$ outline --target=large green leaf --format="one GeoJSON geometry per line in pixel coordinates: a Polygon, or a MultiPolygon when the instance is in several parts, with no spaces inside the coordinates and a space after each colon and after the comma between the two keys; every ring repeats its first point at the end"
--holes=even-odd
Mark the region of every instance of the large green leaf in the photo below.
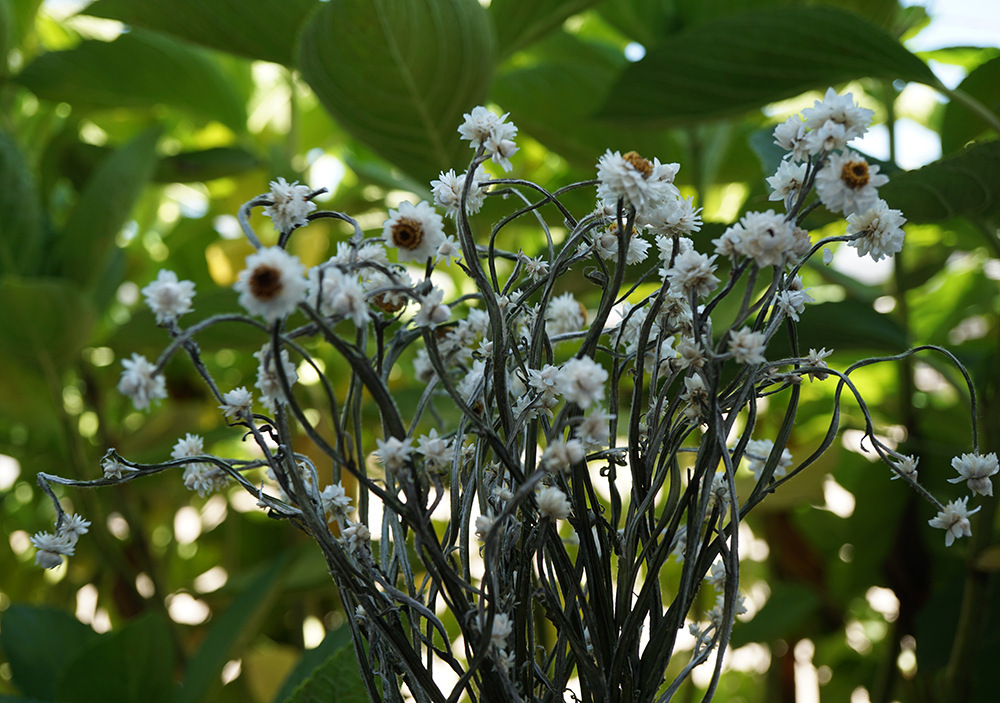
{"type": "Polygon", "coordinates": [[[274,703],[282,703],[323,664],[339,651],[345,649],[350,651],[352,646],[350,629],[345,624],[337,629],[329,632],[319,646],[304,652],[299,662],[293,670],[287,677],[273,699],[274,703]]]}
{"type": "Polygon", "coordinates": [[[714,22],[702,24],[672,38],[667,44],[650,50],[643,59],[627,68],[611,91],[601,111],[601,116],[662,125],[678,125],[744,112],[813,89],[823,89],[834,84],[861,77],[875,77],[932,83],[936,80],[928,67],[889,35],[853,13],[827,7],[794,7],[764,10],[726,17],[714,22]]]}
{"type": "Polygon", "coordinates": [[[955,216],[972,216],[996,211],[1000,203],[1000,141],[973,144],[959,153],[947,157],[916,170],[895,174],[890,182],[880,189],[880,194],[893,208],[900,209],[909,221],[916,223],[938,222],[955,216]]]}
{"type": "Polygon", "coordinates": [[[0,130],[0,273],[17,273],[28,275],[36,272],[37,256],[42,244],[42,214],[34,176],[21,150],[13,138],[0,130]]]}
{"type": "Polygon", "coordinates": [[[527,57],[499,75],[491,94],[504,110],[510,110],[514,122],[549,148],[581,168],[594,168],[600,155],[608,148],[624,151],[635,150],[650,158],[655,157],[668,161],[680,159],[680,150],[670,135],[662,130],[626,128],[605,124],[591,116],[600,105],[600,101],[626,62],[621,53],[608,46],[560,31],[534,46],[527,57]]]}
{"type": "Polygon", "coordinates": [[[60,369],[73,362],[89,340],[96,316],[86,297],[82,295],[78,286],[69,281],[59,279],[25,278],[7,276],[0,279],[0,331],[0,359],[15,359],[30,369],[60,369]]]}
{"type": "Polygon", "coordinates": [[[493,0],[488,8],[496,28],[498,48],[502,55],[507,56],[535,41],[545,34],[560,26],[562,22],[572,15],[582,11],[595,4],[597,0],[493,0]]]}
{"type": "Polygon", "coordinates": [[[103,635],[80,653],[63,671],[56,686],[59,703],[165,703],[170,700],[173,687],[173,673],[174,647],[167,624],[161,615],[148,615],[130,623],[120,630],[103,635]]]}
{"type": "Polygon", "coordinates": [[[368,703],[369,699],[359,671],[353,648],[345,646],[328,659],[312,673],[312,674],[284,703],[326,703],[333,700],[339,703],[368,703]]]}
{"type": "Polygon", "coordinates": [[[96,632],[67,613],[51,608],[15,604],[5,611],[0,619],[0,642],[10,667],[13,684],[25,695],[43,700],[55,700],[57,679],[62,671],[79,652],[99,637],[96,632]]]}
{"type": "Polygon", "coordinates": [[[314,15],[304,30],[299,57],[302,73],[322,103],[346,130],[374,151],[422,181],[468,160],[467,147],[456,133],[464,112],[483,102],[494,66],[494,39],[488,15],[476,0],[332,0],[314,15]]]}
{"type": "Polygon", "coordinates": [[[250,582],[246,588],[213,623],[206,637],[186,668],[183,687],[179,689],[173,699],[174,703],[193,703],[212,700],[212,696],[221,685],[221,671],[226,662],[232,659],[240,647],[255,633],[278,591],[293,555],[287,552],[278,557],[250,582]]]}
{"type": "MultiPolygon", "coordinates": [[[[953,152],[991,129],[985,120],[959,101],[952,99],[945,107],[941,129],[942,150],[946,154],[953,152]]],[[[979,66],[969,74],[956,90],[962,92],[978,101],[995,115],[1000,116],[1000,92],[997,88],[1000,84],[1000,57],[996,57],[979,66]]]]}
{"type": "Polygon", "coordinates": [[[255,0],[250,7],[244,0],[173,0],[166,2],[159,0],[98,0],[84,10],[85,14],[118,20],[131,26],[157,30],[209,47],[251,58],[292,65],[294,61],[295,45],[298,33],[306,19],[318,4],[317,0],[255,0]]]}
{"type": "Polygon", "coordinates": [[[17,80],[40,97],[55,101],[63,101],[84,108],[148,107],[166,105],[190,111],[203,118],[214,119],[240,132],[245,129],[246,115],[244,101],[211,55],[202,49],[153,32],[135,29],[110,42],[87,40],[71,49],[41,54],[17,76],[17,80]]]}
{"type": "Polygon", "coordinates": [[[154,128],[144,132],[105,159],[88,181],[64,226],[59,249],[59,266],[62,274],[88,288],[106,268],[108,257],[115,245],[115,237],[128,219],[135,204],[152,176],[157,162],[156,147],[160,130],[154,128]]]}

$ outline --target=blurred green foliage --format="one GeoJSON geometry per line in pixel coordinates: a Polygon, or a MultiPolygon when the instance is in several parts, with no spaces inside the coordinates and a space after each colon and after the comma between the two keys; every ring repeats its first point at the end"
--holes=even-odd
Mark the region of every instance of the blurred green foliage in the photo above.
{"type": "MultiPolygon", "coordinates": [[[[31,565],[30,533],[50,529],[53,511],[33,482],[38,470],[90,479],[108,446],[136,460],[163,460],[177,437],[196,431],[221,453],[239,450],[191,370],[179,361],[166,367],[170,401],[148,414],[135,412],[115,390],[120,360],[137,351],[154,359],[167,341],[137,293],[164,266],[197,283],[196,316],[235,309],[232,282],[250,248],[233,234],[233,214],[277,175],[333,190],[323,207],[347,212],[373,231],[405,192],[429,198],[428,180],[470,157],[455,130],[464,111],[493,100],[520,128],[515,174],[552,188],[593,177],[594,162],[608,147],[682,163],[678,183],[705,207],[704,243],[742,210],[767,208],[764,180],[776,165],[769,129],[831,84],[851,91],[885,123],[912,117],[941,136],[943,158],[910,173],[884,164],[893,179],[882,195],[909,218],[907,244],[886,278],[863,284],[829,267],[811,266],[803,273],[816,299],[799,328],[803,345],[834,348],[833,367],[926,342],[948,346],[969,366],[979,395],[984,451],[998,451],[1000,343],[1000,148],[996,139],[998,53],[958,46],[918,58],[898,43],[927,23],[922,10],[888,1],[798,2],[787,0],[492,0],[305,0],[98,0],[67,19],[56,2],[0,0],[0,523],[5,538],[0,549],[0,701],[268,701],[359,700],[336,594],[320,558],[301,534],[270,522],[239,494],[197,498],[170,474],[104,491],[61,491],[62,500],[95,523],[66,567],[44,573],[31,565]],[[969,75],[944,106],[925,114],[896,114],[896,96],[906,80],[937,86],[924,57],[963,66],[969,75]]],[[[973,540],[946,552],[926,506],[847,442],[766,501],[751,519],[742,583],[759,613],[734,631],[735,655],[718,697],[731,702],[793,701],[795,666],[814,666],[825,700],[847,700],[862,685],[874,701],[994,700],[989,658],[998,623],[993,502],[980,513],[973,540]]],[[[967,393],[953,369],[923,355],[912,362],[868,368],[858,376],[882,429],[920,460],[920,478],[940,496],[958,495],[947,485],[949,458],[969,450],[967,393]]],[[[222,327],[198,340],[226,386],[252,385],[258,337],[242,327],[222,327]]],[[[831,388],[817,383],[804,390],[790,450],[803,457],[820,441],[832,406],[831,388]]],[[[295,236],[295,251],[310,265],[329,257],[346,232],[322,220],[295,236]]],[[[504,247],[542,250],[537,232],[510,229],[504,247]]],[[[420,391],[403,373],[394,383],[404,405],[420,391]]],[[[847,400],[842,420],[847,428],[863,428],[861,413],[847,400]]],[[[504,206],[490,202],[477,219],[483,227],[499,218],[504,206]]],[[[593,290],[582,278],[573,291],[586,300],[593,290]]],[[[275,239],[268,222],[254,221],[263,238],[275,239]]],[[[811,226],[841,228],[816,214],[811,226]]],[[[781,422],[763,415],[761,432],[781,422]]],[[[659,575],[668,590],[672,566],[659,575]]]]}

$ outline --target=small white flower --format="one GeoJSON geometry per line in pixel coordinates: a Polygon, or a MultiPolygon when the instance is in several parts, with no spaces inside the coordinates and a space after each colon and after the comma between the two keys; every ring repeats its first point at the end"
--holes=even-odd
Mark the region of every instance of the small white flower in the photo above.
{"type": "Polygon", "coordinates": [[[840,213],[846,216],[867,211],[875,206],[878,200],[877,188],[888,182],[888,177],[879,173],[879,165],[869,165],[866,159],[853,151],[847,149],[843,154],[835,153],[831,154],[826,164],[818,173],[815,180],[816,190],[823,205],[832,212],[840,213]]]}
{"type": "Polygon", "coordinates": [[[461,139],[470,141],[470,148],[477,149],[482,145],[486,153],[490,155],[491,159],[506,171],[510,171],[512,167],[508,159],[519,149],[513,140],[517,132],[517,127],[513,124],[505,121],[509,114],[497,115],[482,106],[477,106],[469,113],[464,114],[465,121],[458,129],[461,139]]]}
{"type": "Polygon", "coordinates": [[[834,256],[833,251],[828,248],[824,248],[822,252],[822,260],[824,264],[828,266],[832,263],[834,256]]]}
{"type": "Polygon", "coordinates": [[[425,295],[419,296],[420,309],[413,319],[413,324],[419,327],[426,326],[434,326],[446,322],[449,318],[451,313],[450,308],[442,303],[444,293],[442,289],[435,287],[425,295]]]}
{"type": "Polygon", "coordinates": [[[393,472],[403,468],[406,463],[409,459],[413,448],[410,439],[401,440],[395,437],[390,437],[386,440],[377,439],[376,441],[378,448],[375,454],[376,458],[384,467],[387,472],[393,472]]]}
{"type": "MultiPolygon", "coordinates": [[[[468,176],[468,171],[457,177],[453,169],[439,175],[439,179],[431,181],[431,186],[435,205],[445,209],[446,216],[456,218],[460,206],[462,193],[468,176]]],[[[466,202],[466,212],[471,215],[477,213],[481,208],[486,198],[489,176],[480,165],[475,171],[466,202]]]]}
{"type": "MultiPolygon", "coordinates": [[[[805,361],[805,365],[826,368],[828,368],[825,359],[832,354],[832,350],[828,350],[824,347],[817,351],[813,348],[810,348],[805,361]]],[[[830,375],[820,371],[813,371],[808,374],[811,383],[814,380],[824,380],[830,375]]]]}
{"type": "Polygon", "coordinates": [[[753,259],[759,267],[779,266],[794,263],[797,243],[793,226],[785,221],[784,215],[776,214],[772,209],[765,212],[750,212],[743,216],[738,223],[728,228],[720,238],[713,241],[717,254],[730,256],[734,253],[753,259]]]}
{"type": "Polygon", "coordinates": [[[445,262],[445,264],[450,266],[452,262],[461,259],[462,255],[461,248],[457,241],[454,237],[447,236],[438,248],[435,259],[435,263],[445,262]]]}
{"type": "Polygon", "coordinates": [[[597,163],[598,197],[609,204],[616,204],[620,199],[624,201],[625,206],[634,208],[638,212],[644,212],[648,206],[670,196],[676,197],[680,194],[672,183],[672,176],[676,171],[672,165],[662,165],[655,159],[653,163],[633,151],[623,154],[607,150],[597,163]]]}
{"type": "Polygon", "coordinates": [[[234,288],[239,294],[239,302],[249,313],[260,316],[270,323],[293,312],[299,303],[305,300],[308,284],[304,277],[305,268],[296,256],[289,254],[278,246],[262,249],[248,256],[246,260],[246,268],[240,272],[234,288]]]}
{"type": "Polygon", "coordinates": [[[524,265],[524,272],[535,281],[541,280],[547,275],[549,266],[547,262],[539,257],[531,258],[519,253],[519,259],[524,265]]]}
{"type": "Polygon", "coordinates": [[[580,463],[585,459],[586,453],[583,442],[578,439],[571,439],[567,440],[555,439],[547,446],[541,458],[541,464],[548,471],[554,473],[569,472],[574,464],[580,463]]]}
{"type": "Polygon", "coordinates": [[[695,340],[682,335],[675,349],[677,356],[675,362],[678,368],[682,369],[693,368],[697,369],[702,368],[706,360],[704,353],[695,340]]]}
{"type": "Polygon", "coordinates": [[[874,115],[874,111],[860,107],[854,102],[852,93],[847,93],[841,96],[832,88],[828,88],[822,101],[814,101],[814,106],[803,110],[802,114],[805,119],[805,128],[817,130],[829,121],[843,127],[846,141],[852,140],[865,134],[874,115]]]}
{"type": "Polygon", "coordinates": [[[719,502],[723,508],[729,504],[731,496],[730,495],[729,485],[725,471],[720,471],[714,475],[710,489],[709,504],[710,508],[719,502]]]}
{"type": "Polygon", "coordinates": [[[577,435],[585,446],[595,448],[606,447],[610,439],[610,422],[615,416],[605,411],[601,408],[595,408],[579,422],[576,429],[577,435]]]}
{"type": "Polygon", "coordinates": [[[491,636],[491,645],[498,649],[504,649],[507,641],[513,630],[513,625],[508,615],[503,613],[494,615],[491,636]]]}
{"type": "Polygon", "coordinates": [[[433,470],[448,468],[452,463],[454,456],[454,445],[453,441],[439,437],[436,429],[432,428],[427,434],[417,438],[417,452],[424,456],[426,468],[433,470]]]}
{"type": "Polygon", "coordinates": [[[58,529],[58,533],[75,543],[80,537],[88,532],[91,522],[76,514],[68,514],[64,516],[62,523],[58,529]]]}
{"type": "Polygon", "coordinates": [[[717,256],[709,257],[692,249],[687,249],[674,258],[674,266],[668,270],[664,272],[669,280],[670,292],[687,300],[693,295],[697,297],[703,297],[715,289],[720,280],[712,274],[717,269],[713,262],[717,256]]]}
{"type": "Polygon", "coordinates": [[[139,410],[148,408],[152,401],[167,398],[164,375],[156,373],[156,367],[141,355],[134,352],[131,359],[121,361],[124,368],[117,387],[118,391],[131,399],[135,408],[139,410]]]}
{"type": "Polygon", "coordinates": [[[316,209],[315,203],[305,199],[310,193],[310,188],[305,185],[299,185],[297,180],[289,185],[284,178],[279,177],[276,181],[270,182],[270,192],[269,197],[273,204],[264,208],[263,212],[266,216],[271,217],[276,230],[283,233],[288,232],[293,228],[307,224],[307,215],[316,209]]]}
{"type": "Polygon", "coordinates": [[[407,201],[403,201],[396,210],[389,210],[389,217],[383,225],[383,239],[397,248],[397,257],[400,262],[411,261],[421,264],[436,256],[438,249],[445,240],[442,218],[428,202],[421,201],[414,205],[407,201]]]}
{"type": "Polygon", "coordinates": [[[378,271],[373,272],[365,279],[364,286],[371,303],[380,310],[388,314],[396,314],[405,307],[410,298],[410,293],[413,287],[413,282],[406,270],[391,269],[388,274],[378,271]]]}
{"type": "Polygon", "coordinates": [[[967,481],[967,486],[973,495],[993,496],[993,492],[990,477],[997,474],[1000,469],[996,453],[983,455],[976,453],[965,453],[960,457],[954,457],[951,462],[952,467],[959,473],[959,477],[947,480],[951,483],[958,483],[962,481],[967,481]]]}
{"type": "Polygon", "coordinates": [[[724,562],[718,561],[712,564],[710,572],[705,578],[716,590],[722,590],[724,586],[726,578],[726,570],[724,562]]]}
{"type": "Polygon", "coordinates": [[[341,483],[328,485],[320,494],[320,503],[327,521],[343,519],[347,519],[348,513],[352,512],[351,503],[351,498],[347,496],[345,491],[341,483]]]}
{"type": "Polygon", "coordinates": [[[708,400],[709,396],[706,386],[702,377],[697,374],[684,378],[685,390],[680,396],[680,400],[688,405],[683,412],[687,418],[692,421],[699,421],[707,417],[709,406],[708,400]]]}
{"type": "Polygon", "coordinates": [[[798,115],[793,115],[775,128],[773,134],[775,143],[790,152],[791,159],[796,162],[808,161],[810,154],[810,145],[806,138],[806,125],[798,115]]]}
{"type": "MultiPolygon", "coordinates": [[[[657,245],[660,246],[660,238],[685,237],[695,232],[700,232],[703,222],[700,214],[703,208],[695,208],[692,196],[673,198],[667,197],[644,210],[638,222],[649,229],[656,237],[657,245]]],[[[661,257],[663,247],[661,245],[661,257]]]]}
{"type": "Polygon", "coordinates": [[[858,256],[870,255],[875,262],[885,257],[891,257],[902,249],[905,234],[901,227],[906,221],[900,210],[890,209],[884,200],[879,199],[872,208],[863,213],[853,213],[847,217],[848,224],[847,233],[856,237],[847,243],[858,250],[858,256]]]}
{"type": "Polygon", "coordinates": [[[475,531],[477,536],[480,541],[485,541],[495,522],[495,517],[488,513],[477,516],[475,523],[475,531]]]}
{"type": "Polygon", "coordinates": [[[945,546],[950,547],[956,539],[966,536],[972,537],[972,532],[969,517],[980,510],[981,506],[970,511],[967,509],[968,495],[960,499],[949,502],[944,509],[928,522],[931,527],[940,528],[946,530],[945,541],[945,546]]]}
{"type": "Polygon", "coordinates": [[[38,532],[29,539],[37,551],[35,559],[36,565],[46,569],[55,568],[62,564],[62,556],[73,556],[75,549],[76,541],[64,534],[58,534],[38,532]]]}
{"type": "Polygon", "coordinates": [[[325,317],[350,318],[356,326],[360,326],[370,319],[370,315],[364,289],[356,275],[345,274],[335,265],[325,265],[311,268],[308,273],[308,287],[307,300],[325,317]]]}
{"type": "MultiPolygon", "coordinates": [[[[258,359],[258,366],[257,379],[255,385],[261,393],[259,402],[270,412],[274,412],[277,403],[285,403],[285,396],[274,361],[274,355],[271,351],[270,343],[266,343],[260,350],[254,353],[254,357],[258,359]]],[[[295,364],[290,361],[287,349],[281,349],[281,364],[287,380],[289,388],[295,384],[298,379],[295,364]]]]}
{"type": "Polygon", "coordinates": [[[565,493],[555,486],[545,486],[536,495],[536,499],[539,512],[542,517],[549,518],[554,520],[565,519],[571,514],[571,506],[565,493]]]}
{"type": "Polygon", "coordinates": [[[896,460],[893,465],[895,469],[891,478],[892,481],[903,476],[907,477],[915,482],[918,480],[918,465],[919,461],[915,456],[904,455],[896,460]]]}
{"type": "Polygon", "coordinates": [[[104,478],[109,479],[113,478],[122,480],[123,476],[138,470],[121,463],[116,457],[106,456],[102,461],[101,466],[104,478]]]}
{"type": "Polygon", "coordinates": [[[567,401],[578,405],[582,408],[588,408],[593,404],[601,401],[604,396],[604,384],[608,377],[608,372],[598,363],[587,356],[580,358],[573,358],[567,361],[561,366],[557,379],[558,388],[567,401]]]}
{"type": "Polygon", "coordinates": [[[371,534],[369,528],[362,523],[350,523],[341,530],[341,537],[347,547],[348,551],[353,552],[359,551],[363,547],[367,545],[371,538],[371,534]]]}
{"type": "MultiPolygon", "coordinates": [[[[750,440],[747,444],[744,457],[748,462],[748,468],[753,472],[755,480],[760,480],[762,472],[774,448],[773,440],[765,439],[763,440],[750,440]]],[[[787,469],[792,463],[793,457],[786,447],[782,451],[773,474],[773,478],[780,478],[786,475],[787,469]]]]}
{"type": "Polygon", "coordinates": [[[224,411],[225,417],[229,419],[242,417],[249,414],[252,410],[253,396],[245,387],[241,386],[224,394],[222,399],[224,403],[218,407],[224,411]]]}
{"type": "Polygon", "coordinates": [[[579,331],[583,329],[585,324],[585,308],[575,299],[571,293],[565,293],[550,300],[545,312],[546,326],[546,332],[551,336],[579,331]]]}
{"type": "Polygon", "coordinates": [[[179,281],[177,275],[172,271],[160,269],[157,279],[146,286],[141,291],[148,306],[155,315],[158,324],[162,324],[176,320],[181,315],[191,310],[195,284],[191,281],[179,281]]]}
{"type": "Polygon", "coordinates": [[[729,343],[729,351],[737,362],[750,364],[765,363],[764,351],[766,346],[766,341],[764,333],[754,331],[746,326],[731,335],[729,343]]]}
{"type": "Polygon", "coordinates": [[[795,276],[786,290],[782,291],[775,296],[775,304],[782,312],[795,321],[799,321],[800,315],[804,310],[807,303],[815,301],[805,290],[800,276],[795,276]]]}
{"type": "Polygon", "coordinates": [[[768,200],[783,202],[789,211],[792,207],[804,184],[808,164],[802,163],[795,163],[789,160],[783,160],[774,175],[765,179],[772,190],[768,200]]]}

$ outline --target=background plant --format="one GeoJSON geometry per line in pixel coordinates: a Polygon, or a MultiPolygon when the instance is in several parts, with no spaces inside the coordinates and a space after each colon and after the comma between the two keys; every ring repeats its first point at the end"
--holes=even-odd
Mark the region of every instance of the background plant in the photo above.
{"type": "MultiPolygon", "coordinates": [[[[38,574],[12,566],[32,557],[19,530],[47,529],[51,509],[30,494],[35,469],[66,467],[78,477],[91,477],[106,445],[152,460],[168,450],[157,439],[200,429],[202,396],[148,423],[112,394],[118,368],[108,349],[155,353],[153,316],[128,303],[137,291],[123,281],[151,281],[162,264],[147,257],[170,255],[172,267],[204,291],[231,280],[247,252],[243,244],[218,238],[209,224],[261,190],[272,174],[295,175],[296,155],[318,146],[340,154],[353,169],[327,208],[384,216],[386,205],[366,199],[400,187],[416,190],[455,160],[429,157],[437,137],[454,129],[461,112],[487,94],[511,112],[523,135],[520,168],[548,184],[587,178],[596,155],[610,144],[685,163],[679,183],[698,192],[708,219],[725,220],[718,208],[734,182],[758,183],[774,169],[754,159],[748,138],[768,120],[752,112],[757,106],[841,81],[866,78],[851,89],[889,106],[893,88],[880,79],[934,81],[924,67],[852,17],[819,7],[757,12],[759,52],[734,44],[726,13],[747,8],[599,4],[563,26],[580,4],[533,5],[533,14],[520,14],[515,3],[494,3],[487,13],[456,4],[473,15],[457,34],[468,41],[407,48],[422,57],[463,47],[465,60],[444,57],[443,66],[477,66],[461,103],[399,107],[402,93],[376,116],[413,129],[402,143],[366,134],[350,89],[360,90],[357,76],[330,77],[381,57],[389,69],[364,75],[398,76],[380,41],[353,48],[349,62],[334,58],[330,32],[362,42],[365,33],[332,23],[332,6],[307,19],[313,5],[237,14],[208,2],[171,15],[97,3],[153,33],[132,31],[125,41],[78,41],[74,31],[36,14],[33,3],[3,2],[8,56],[4,88],[4,245],[14,250],[5,263],[3,319],[5,446],[21,462],[22,476],[5,496],[5,530],[15,533],[4,567],[4,592],[16,601],[37,593],[38,574]],[[657,81],[688,74],[705,46],[734,69],[705,83],[745,87],[751,58],[782,67],[800,46],[821,58],[790,86],[768,82],[745,104],[688,95],[680,85],[656,85],[620,55],[627,39],[642,41],[657,81]],[[300,83],[294,82],[295,130],[264,121],[266,102],[250,102],[250,64],[227,53],[298,65],[312,90],[337,117],[336,127],[300,83]],[[179,217],[178,196],[191,192],[142,182],[205,182],[199,217],[179,217]],[[401,182],[370,149],[411,170],[420,162],[427,170],[401,182]],[[181,65],[212,82],[177,87],[181,65]],[[850,34],[859,59],[848,53],[832,37],[850,34]],[[604,111],[615,119],[593,117],[608,96],[622,96],[604,111]],[[418,130],[408,114],[437,114],[418,130]],[[666,130],[671,125],[696,124],[708,116],[721,118],[712,124],[666,130]],[[165,130],[156,153],[150,124],[165,130]],[[308,23],[297,49],[292,28],[308,23]],[[656,95],[673,95],[671,105],[656,105],[656,95]],[[207,54],[189,42],[225,52],[207,54]],[[126,443],[112,428],[128,428],[126,443]],[[140,66],[160,73],[135,76],[140,66]]],[[[981,669],[968,651],[985,651],[975,630],[993,631],[980,616],[990,595],[990,530],[979,528],[969,556],[978,567],[964,585],[937,564],[956,557],[897,535],[919,534],[925,519],[901,490],[870,480],[867,462],[844,451],[837,457],[837,482],[853,494],[857,508],[849,518],[803,509],[803,501],[822,502],[822,482],[791,484],[754,531],[770,544],[769,562],[760,564],[775,604],[734,636],[771,643],[776,661],[805,635],[814,645],[813,663],[830,667],[829,696],[867,680],[874,691],[925,687],[951,655],[951,679],[964,682],[981,669]],[[900,677],[895,662],[908,633],[920,641],[916,678],[900,677]],[[890,625],[872,606],[873,586],[894,588],[900,613],[890,625]],[[966,606],[957,649],[950,631],[959,602],[966,606]]],[[[909,239],[895,278],[885,287],[854,284],[826,268],[806,273],[835,287],[802,334],[839,351],[841,365],[874,351],[897,352],[911,342],[950,342],[975,374],[987,424],[995,417],[996,313],[995,153],[990,140],[958,153],[968,139],[989,134],[986,123],[954,100],[928,120],[942,132],[946,158],[915,174],[897,174],[883,196],[910,219],[909,239]]],[[[88,517],[119,512],[130,530],[91,536],[101,553],[84,551],[45,598],[65,604],[93,580],[100,605],[116,623],[144,610],[164,610],[163,596],[192,586],[194,577],[221,563],[231,575],[227,588],[204,601],[220,608],[241,586],[234,576],[284,550],[278,531],[240,512],[194,542],[179,542],[171,529],[184,494],[135,487],[120,495],[73,499],[110,503],[79,508],[88,517]]],[[[968,450],[951,397],[924,367],[917,373],[873,372],[889,417],[896,402],[905,414],[913,397],[930,415],[902,423],[923,470],[949,475],[948,458],[968,450]]],[[[266,644],[299,644],[303,619],[331,610],[322,572],[306,555],[280,589],[283,605],[259,629],[244,617],[232,631],[267,632],[266,644]]],[[[963,89],[988,104],[995,62],[989,52],[955,51],[938,55],[974,69],[963,89]]],[[[865,5],[868,18],[897,36],[907,25],[892,5],[865,5]]],[[[167,370],[172,398],[195,392],[181,368],[167,370]]],[[[244,659],[244,673],[218,695],[236,695],[263,666],[244,659]]],[[[359,26],[375,26],[363,13],[380,10],[400,24],[412,22],[374,3],[353,14],[359,26]]],[[[194,649],[186,627],[172,625],[177,650],[186,659],[194,649]]],[[[753,696],[748,674],[732,673],[731,695],[753,696]]],[[[315,262],[345,232],[315,235],[315,262]]],[[[199,299],[199,315],[232,305],[232,297],[216,302],[199,299]]],[[[253,352],[248,341],[227,336],[219,346],[253,352]]],[[[751,201],[767,194],[757,185],[735,191],[751,201]]],[[[231,369],[229,379],[253,378],[250,366],[231,369]]],[[[200,528],[215,524],[216,501],[200,528]]],[[[783,668],[770,667],[777,690],[783,668]]],[[[453,134],[452,155],[463,148],[453,134]]]]}

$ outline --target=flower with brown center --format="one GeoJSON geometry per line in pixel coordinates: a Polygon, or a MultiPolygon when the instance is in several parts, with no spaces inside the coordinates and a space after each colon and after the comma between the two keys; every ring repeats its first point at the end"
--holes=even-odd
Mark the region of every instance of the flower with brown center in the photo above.
{"type": "Polygon", "coordinates": [[[413,261],[421,263],[435,256],[439,247],[445,240],[443,229],[443,220],[429,203],[422,201],[414,205],[407,201],[403,201],[397,210],[390,210],[388,219],[383,225],[383,238],[397,249],[399,261],[413,261]]]}
{"type": "Polygon", "coordinates": [[[239,302],[248,312],[265,318],[268,322],[272,322],[294,311],[299,303],[305,299],[307,290],[307,283],[303,276],[305,269],[298,258],[277,247],[271,247],[259,251],[247,257],[245,270],[241,271],[234,287],[240,295],[239,302]]]}

